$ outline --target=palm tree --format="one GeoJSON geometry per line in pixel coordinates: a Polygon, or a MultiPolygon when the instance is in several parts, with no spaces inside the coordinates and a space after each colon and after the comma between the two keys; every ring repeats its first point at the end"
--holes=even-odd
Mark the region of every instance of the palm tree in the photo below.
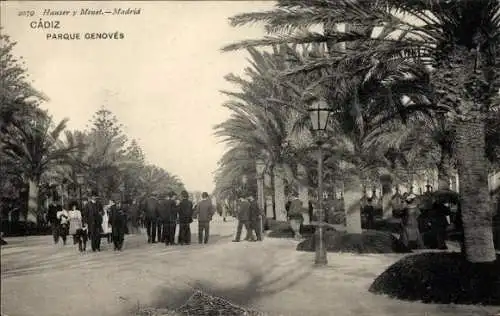
{"type": "MultiPolygon", "coordinates": [[[[270,29],[296,29],[300,26],[322,23],[339,24],[343,23],[371,27],[381,27],[378,35],[352,30],[345,32],[329,30],[328,34],[305,33],[300,36],[294,34],[245,43],[238,46],[263,45],[287,42],[329,41],[335,43],[352,43],[357,45],[357,51],[347,50],[340,59],[329,57],[314,61],[302,68],[335,67],[338,72],[353,75],[365,68],[368,60],[378,67],[396,62],[404,64],[408,61],[433,67],[432,80],[434,91],[430,108],[445,108],[453,116],[456,132],[455,146],[460,182],[467,259],[472,262],[490,262],[496,259],[492,235],[492,211],[489,206],[489,196],[487,188],[487,173],[485,157],[485,118],[491,105],[493,96],[498,93],[499,57],[498,47],[500,38],[499,2],[494,0],[460,1],[419,0],[413,1],[382,0],[368,4],[363,1],[348,1],[318,0],[301,4],[297,1],[280,1],[282,8],[280,14],[266,13],[241,15],[233,20],[233,25],[258,20],[268,22],[270,29]]],[[[408,71],[414,71],[413,67],[408,67],[408,71]]]]}
{"type": "Polygon", "coordinates": [[[232,75],[225,76],[227,80],[238,85],[242,92],[223,92],[234,99],[222,105],[234,113],[228,120],[216,126],[215,136],[226,138],[223,140],[230,146],[239,146],[243,144],[252,148],[256,158],[263,158],[267,160],[269,170],[271,170],[274,177],[275,206],[278,220],[286,220],[285,201],[284,165],[286,161],[284,157],[284,145],[287,138],[287,122],[290,112],[282,108],[269,106],[270,99],[284,100],[292,104],[291,97],[276,80],[275,71],[279,69],[285,70],[285,61],[282,54],[277,53],[280,48],[274,48],[274,53],[261,53],[254,49],[248,49],[252,58],[251,62],[252,66],[245,69],[251,81],[232,75]]]}
{"type": "Polygon", "coordinates": [[[31,122],[20,124],[16,124],[8,127],[8,133],[2,138],[3,150],[7,163],[17,168],[21,172],[24,182],[28,184],[29,188],[28,210],[29,214],[36,215],[38,211],[38,194],[41,177],[48,171],[55,166],[62,165],[70,163],[70,155],[78,149],[78,146],[65,146],[59,138],[66,126],[68,120],[64,119],[55,126],[52,126],[52,119],[45,114],[36,116],[31,122]]]}

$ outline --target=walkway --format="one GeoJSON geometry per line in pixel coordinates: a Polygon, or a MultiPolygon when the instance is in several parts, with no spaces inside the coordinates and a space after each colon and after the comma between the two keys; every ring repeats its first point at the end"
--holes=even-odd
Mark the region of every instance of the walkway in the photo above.
{"type": "Polygon", "coordinates": [[[370,294],[366,290],[374,278],[389,265],[399,259],[401,255],[371,255],[329,254],[329,266],[318,270],[312,267],[313,254],[294,251],[297,242],[292,240],[267,238],[263,243],[231,243],[234,224],[218,222],[213,225],[212,233],[217,234],[208,245],[179,246],[167,248],[162,244],[147,245],[144,236],[128,236],[125,251],[113,253],[105,243],[101,253],[79,254],[73,246],[59,247],[51,244],[50,236],[26,238],[22,243],[17,239],[9,239],[10,245],[1,249],[2,293],[1,302],[2,312],[9,316],[85,316],[90,315],[113,316],[124,315],[142,305],[161,307],[178,307],[197,289],[202,289],[216,295],[222,296],[238,304],[250,306],[273,315],[333,315],[337,316],[392,315],[438,316],[443,315],[492,315],[497,309],[472,306],[432,305],[404,302],[370,294]]]}

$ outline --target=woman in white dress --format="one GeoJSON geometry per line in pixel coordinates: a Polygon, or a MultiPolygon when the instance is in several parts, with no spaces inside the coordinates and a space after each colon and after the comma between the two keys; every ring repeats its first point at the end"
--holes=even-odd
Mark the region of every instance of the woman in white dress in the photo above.
{"type": "Polygon", "coordinates": [[[109,221],[110,210],[111,206],[115,205],[114,201],[110,200],[108,205],[104,206],[104,213],[102,219],[102,232],[103,234],[106,238],[109,244],[112,242],[112,229],[110,224],[109,221]]]}
{"type": "Polygon", "coordinates": [[[70,203],[70,209],[68,213],[69,217],[69,234],[73,236],[74,244],[78,244],[78,248],[80,252],[84,252],[86,249],[87,238],[87,234],[86,229],[83,224],[81,211],[77,209],[78,204],[75,202],[70,203]]]}

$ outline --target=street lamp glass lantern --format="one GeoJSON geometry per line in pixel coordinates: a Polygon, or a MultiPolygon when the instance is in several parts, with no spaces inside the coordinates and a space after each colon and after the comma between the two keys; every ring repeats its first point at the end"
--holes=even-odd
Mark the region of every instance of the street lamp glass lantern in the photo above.
{"type": "Polygon", "coordinates": [[[331,110],[325,100],[317,100],[312,103],[308,110],[310,117],[313,131],[321,131],[325,130],[327,126],[328,120],[331,110]]]}

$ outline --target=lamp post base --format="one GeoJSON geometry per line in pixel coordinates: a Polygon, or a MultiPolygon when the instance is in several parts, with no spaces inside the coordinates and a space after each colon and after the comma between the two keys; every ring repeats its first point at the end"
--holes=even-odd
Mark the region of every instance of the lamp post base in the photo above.
{"type": "Polygon", "coordinates": [[[320,266],[327,265],[328,261],[327,260],[327,253],[324,241],[324,229],[320,223],[318,227],[317,228],[318,233],[314,235],[316,235],[316,241],[315,264],[316,266],[320,266]]]}

